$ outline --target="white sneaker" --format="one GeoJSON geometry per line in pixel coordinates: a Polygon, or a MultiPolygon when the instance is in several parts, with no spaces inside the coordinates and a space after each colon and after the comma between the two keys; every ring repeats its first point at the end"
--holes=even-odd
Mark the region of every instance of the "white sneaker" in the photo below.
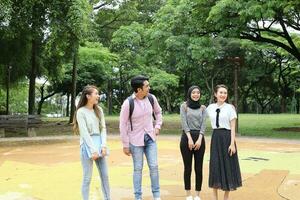
{"type": "Polygon", "coordinates": [[[198,196],[196,196],[195,195],[194,200],[200,200],[202,199],[198,196]]]}
{"type": "Polygon", "coordinates": [[[186,196],[186,200],[193,200],[193,197],[192,196],[188,196],[187,198],[186,196]]]}
{"type": "Polygon", "coordinates": [[[154,200],[161,200],[161,198],[154,198],[154,200]]]}

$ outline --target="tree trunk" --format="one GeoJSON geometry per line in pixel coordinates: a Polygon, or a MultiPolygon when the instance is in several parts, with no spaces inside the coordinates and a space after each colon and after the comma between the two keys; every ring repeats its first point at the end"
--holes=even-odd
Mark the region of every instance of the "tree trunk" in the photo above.
{"type": "Polygon", "coordinates": [[[71,122],[72,124],[75,111],[75,107],[76,91],[77,72],[78,56],[78,50],[79,46],[78,42],[79,41],[75,42],[73,52],[73,62],[72,79],[72,83],[71,100],[71,111],[69,121],[70,124],[71,122]]]}
{"type": "Polygon", "coordinates": [[[166,97],[167,111],[169,113],[171,113],[171,108],[170,99],[168,95],[164,96],[166,97]]]}
{"type": "Polygon", "coordinates": [[[45,100],[51,97],[57,93],[55,92],[54,92],[44,97],[43,95],[41,98],[41,99],[38,104],[38,109],[37,114],[40,115],[42,111],[42,107],[44,102],[45,102],[45,100]]]}
{"type": "Polygon", "coordinates": [[[69,110],[70,104],[69,106],[70,102],[70,93],[67,93],[67,99],[66,112],[66,117],[69,117],[69,110]]]}
{"type": "Polygon", "coordinates": [[[281,103],[281,113],[286,113],[287,112],[286,101],[286,97],[285,96],[281,96],[280,105],[281,103]]]}
{"type": "Polygon", "coordinates": [[[119,72],[119,101],[122,105],[123,100],[124,102],[123,93],[124,88],[123,85],[123,76],[122,67],[121,65],[119,72]]]}
{"type": "Polygon", "coordinates": [[[186,101],[187,97],[187,93],[189,88],[189,83],[188,82],[189,80],[188,75],[189,75],[187,71],[185,71],[184,80],[184,96],[186,101]]]}
{"type": "Polygon", "coordinates": [[[38,108],[37,113],[39,116],[41,114],[42,106],[44,102],[44,96],[43,98],[44,94],[44,90],[42,88],[41,95],[41,99],[38,104],[38,108]]]}
{"type": "Polygon", "coordinates": [[[248,98],[245,96],[242,101],[242,111],[243,113],[247,113],[249,111],[248,104],[246,99],[248,98]]]}
{"type": "Polygon", "coordinates": [[[237,114],[238,112],[238,69],[239,65],[237,62],[234,67],[234,104],[237,114]]]}
{"type": "Polygon", "coordinates": [[[33,39],[32,41],[31,58],[31,70],[29,76],[29,88],[28,105],[28,114],[33,115],[35,111],[35,106],[34,108],[35,102],[35,82],[37,70],[37,64],[36,60],[37,54],[37,43],[36,39],[33,39]]]}
{"type": "Polygon", "coordinates": [[[51,97],[57,93],[55,91],[50,94],[46,95],[48,96],[44,96],[45,94],[45,85],[48,81],[48,78],[42,85],[40,88],[41,98],[41,99],[38,104],[38,107],[37,114],[40,115],[42,110],[42,106],[46,99],[50,98],[51,97]]]}
{"type": "Polygon", "coordinates": [[[241,92],[242,95],[241,96],[242,101],[241,99],[242,103],[242,112],[244,113],[248,113],[249,111],[250,110],[251,113],[252,109],[251,111],[249,108],[249,106],[247,100],[248,97],[252,87],[255,85],[251,83],[248,89],[244,91],[242,89],[241,92]]]}
{"type": "Polygon", "coordinates": [[[298,115],[300,112],[300,95],[296,95],[296,111],[298,115]]]}
{"type": "Polygon", "coordinates": [[[112,80],[110,79],[108,80],[107,89],[107,100],[108,114],[111,115],[112,115],[112,80]]]}
{"type": "Polygon", "coordinates": [[[7,67],[7,71],[6,86],[6,93],[7,91],[6,96],[6,115],[9,115],[10,111],[9,113],[9,103],[10,105],[9,101],[9,97],[10,91],[9,93],[10,87],[10,76],[11,66],[8,65],[7,67]]]}
{"type": "Polygon", "coordinates": [[[44,85],[47,81],[40,87],[41,97],[41,99],[39,103],[38,104],[38,109],[37,114],[40,115],[41,114],[42,106],[42,105],[44,101],[44,85]]]}
{"type": "Polygon", "coordinates": [[[214,78],[211,78],[211,86],[210,90],[213,91],[211,93],[210,100],[209,104],[210,104],[215,102],[214,89],[214,78]]]}
{"type": "Polygon", "coordinates": [[[261,114],[264,114],[265,113],[265,109],[266,107],[262,105],[261,106],[261,114]]]}
{"type": "Polygon", "coordinates": [[[37,114],[40,115],[42,110],[42,106],[44,102],[44,99],[41,99],[38,104],[38,107],[37,114]]]}

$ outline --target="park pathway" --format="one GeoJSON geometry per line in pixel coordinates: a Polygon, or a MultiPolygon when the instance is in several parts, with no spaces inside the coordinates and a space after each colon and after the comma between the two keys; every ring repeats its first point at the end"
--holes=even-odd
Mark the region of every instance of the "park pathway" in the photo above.
{"type": "MultiPolygon", "coordinates": [[[[19,138],[0,138],[0,200],[80,200],[81,169],[78,152],[78,136],[57,136],[53,137],[19,138]]],[[[237,140],[243,180],[243,186],[231,194],[231,200],[299,200],[300,196],[300,145],[300,141],[258,138],[249,138],[239,137],[237,140]]],[[[185,195],[182,177],[183,167],[179,147],[179,136],[165,136],[161,135],[158,141],[161,188],[162,200],[183,200],[185,195]]],[[[131,158],[123,155],[118,135],[109,135],[109,142],[111,153],[109,160],[112,200],[132,200],[132,163],[131,158]]],[[[204,161],[204,170],[203,185],[201,196],[203,200],[211,200],[211,190],[207,186],[210,138],[206,136],[206,151],[204,161]]],[[[151,189],[149,181],[149,171],[145,164],[144,169],[143,184],[144,200],[151,200],[151,189]]],[[[91,188],[91,200],[102,200],[97,173],[94,173],[91,188]]],[[[192,179],[192,187],[194,182],[192,179]]]]}

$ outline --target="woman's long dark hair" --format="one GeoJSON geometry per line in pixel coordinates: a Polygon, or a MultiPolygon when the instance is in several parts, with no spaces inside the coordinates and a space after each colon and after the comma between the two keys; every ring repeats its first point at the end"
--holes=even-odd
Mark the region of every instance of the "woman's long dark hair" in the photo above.
{"type": "MultiPolygon", "coordinates": [[[[73,121],[73,130],[75,134],[79,134],[78,123],[76,115],[79,108],[80,108],[86,105],[88,101],[87,96],[87,95],[91,95],[95,90],[99,90],[98,89],[96,86],[90,85],[86,85],[88,86],[85,86],[81,94],[81,96],[78,104],[76,108],[76,110],[74,114],[73,121]]],[[[97,106],[99,105],[93,105],[93,108],[97,117],[99,120],[100,122],[100,112],[101,112],[99,107],[97,106]]]]}

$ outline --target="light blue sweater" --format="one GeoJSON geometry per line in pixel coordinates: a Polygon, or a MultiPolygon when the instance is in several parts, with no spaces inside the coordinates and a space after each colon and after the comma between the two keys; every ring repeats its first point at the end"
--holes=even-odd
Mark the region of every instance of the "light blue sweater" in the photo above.
{"type": "Polygon", "coordinates": [[[82,107],[77,110],[76,116],[78,124],[80,136],[80,145],[82,145],[84,141],[86,144],[90,149],[91,153],[98,152],[95,146],[91,137],[92,134],[101,134],[102,147],[106,147],[107,137],[106,127],[105,122],[103,110],[99,107],[100,111],[100,122],[96,115],[94,111],[85,107],[82,107]]]}

